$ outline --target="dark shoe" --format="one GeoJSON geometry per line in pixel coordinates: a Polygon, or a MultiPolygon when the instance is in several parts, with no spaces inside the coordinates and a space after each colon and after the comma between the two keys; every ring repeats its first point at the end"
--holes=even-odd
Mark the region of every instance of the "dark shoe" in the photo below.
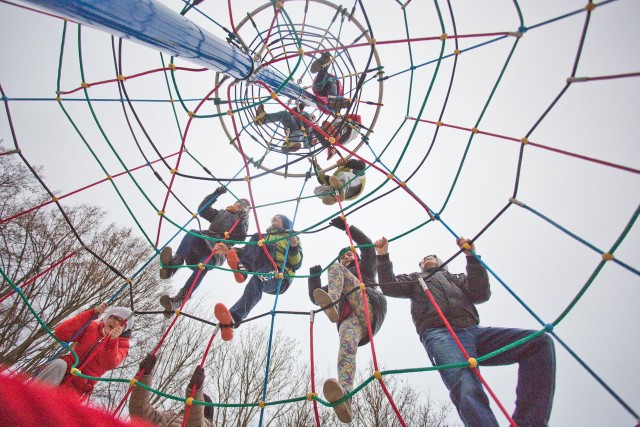
{"type": "MultiPolygon", "coordinates": [[[[331,403],[335,402],[343,398],[347,394],[343,388],[336,379],[331,378],[325,381],[323,388],[323,393],[326,400],[331,403]]],[[[350,405],[348,401],[333,407],[334,410],[339,420],[344,423],[350,423],[352,420],[352,415],[350,405]]]]}
{"type": "Polygon", "coordinates": [[[329,160],[337,154],[337,150],[333,147],[330,147],[327,151],[327,160],[329,160]]]}
{"type": "Polygon", "coordinates": [[[317,73],[320,69],[320,68],[329,64],[332,60],[332,55],[328,52],[324,52],[319,58],[313,61],[310,67],[310,72],[313,74],[317,73]]]}
{"type": "Polygon", "coordinates": [[[233,328],[234,322],[231,314],[225,305],[221,303],[217,303],[214,308],[214,313],[219,322],[221,337],[223,341],[229,341],[233,339],[233,335],[234,333],[233,328]]]}
{"type": "Polygon", "coordinates": [[[337,97],[335,98],[330,98],[327,103],[327,107],[337,112],[338,112],[342,109],[348,108],[350,104],[350,100],[341,97],[337,97]]]}
{"type": "Polygon", "coordinates": [[[266,116],[265,109],[263,104],[260,104],[256,109],[256,115],[254,119],[254,122],[258,125],[262,125],[264,124],[265,116],[266,116]]]}
{"type": "Polygon", "coordinates": [[[337,198],[334,196],[326,196],[322,198],[322,202],[326,205],[333,205],[337,203],[337,198]]]}
{"type": "Polygon", "coordinates": [[[316,303],[322,308],[324,312],[332,323],[337,323],[339,319],[339,314],[337,309],[335,305],[330,305],[334,303],[333,302],[330,297],[328,293],[322,289],[318,288],[313,291],[313,296],[316,303]]]}
{"type": "Polygon", "coordinates": [[[162,266],[160,272],[160,279],[167,279],[171,277],[175,274],[176,270],[175,268],[166,268],[173,266],[173,257],[172,248],[166,245],[162,250],[160,254],[160,261],[162,266]]]}
{"type": "Polygon", "coordinates": [[[247,270],[239,261],[238,255],[234,249],[230,249],[227,254],[227,263],[232,270],[237,270],[234,273],[234,277],[237,283],[242,283],[247,279],[247,274],[242,272],[247,270]]]}
{"type": "Polygon", "coordinates": [[[163,314],[166,319],[169,319],[175,312],[175,310],[179,309],[182,304],[183,299],[178,297],[179,296],[174,297],[170,297],[166,293],[160,297],[160,303],[165,311],[163,314]]]}
{"type": "Polygon", "coordinates": [[[302,146],[302,144],[298,142],[294,142],[296,143],[292,143],[289,145],[283,145],[281,149],[282,152],[294,152],[299,150],[302,146]]]}

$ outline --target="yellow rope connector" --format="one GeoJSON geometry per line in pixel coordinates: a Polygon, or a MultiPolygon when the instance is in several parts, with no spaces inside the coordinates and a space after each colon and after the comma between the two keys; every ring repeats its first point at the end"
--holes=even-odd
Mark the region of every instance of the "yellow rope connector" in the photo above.
{"type": "Polygon", "coordinates": [[[359,285],[360,290],[362,291],[366,291],[366,287],[364,283],[361,282],[359,285]]]}
{"type": "Polygon", "coordinates": [[[193,117],[194,113],[193,111],[188,111],[187,113],[190,118],[193,117]]]}
{"type": "Polygon", "coordinates": [[[335,139],[334,137],[330,137],[328,140],[329,143],[331,144],[335,144],[335,139]]]}
{"type": "Polygon", "coordinates": [[[226,111],[226,114],[229,116],[233,116],[233,114],[234,114],[232,109],[230,109],[226,111]]]}
{"type": "Polygon", "coordinates": [[[169,100],[170,103],[173,103],[174,101],[173,97],[172,99],[171,97],[169,100]]]}
{"type": "Polygon", "coordinates": [[[436,126],[440,127],[443,126],[443,122],[439,121],[437,121],[436,124],[436,126]]]}
{"type": "Polygon", "coordinates": [[[386,176],[388,180],[389,178],[391,181],[394,177],[392,173],[388,173],[386,176]]]}
{"type": "Polygon", "coordinates": [[[528,144],[529,142],[528,138],[524,137],[520,139],[520,142],[524,145],[528,144]]]}
{"type": "Polygon", "coordinates": [[[132,282],[131,278],[126,277],[128,278],[125,279],[125,281],[127,284],[131,284],[132,282]]]}
{"type": "Polygon", "coordinates": [[[472,129],[471,127],[471,132],[474,134],[476,134],[480,131],[475,127],[473,127],[472,129]]]}
{"type": "Polygon", "coordinates": [[[178,316],[182,313],[181,312],[180,309],[176,309],[175,311],[175,315],[178,316]]]}
{"type": "Polygon", "coordinates": [[[276,4],[276,8],[281,9],[283,6],[282,2],[277,2],[276,4]]]}
{"type": "Polygon", "coordinates": [[[272,99],[276,100],[278,97],[277,93],[275,92],[271,92],[270,95],[272,99]]]}
{"type": "Polygon", "coordinates": [[[264,244],[264,239],[260,239],[257,244],[258,244],[259,247],[262,247],[264,244]]]}
{"type": "Polygon", "coordinates": [[[138,382],[139,381],[135,378],[131,378],[129,382],[131,387],[136,387],[138,382]]]}
{"type": "Polygon", "coordinates": [[[443,41],[446,40],[448,38],[448,34],[447,33],[443,33],[439,38],[441,38],[439,39],[443,41]]]}
{"type": "Polygon", "coordinates": [[[382,378],[382,374],[381,372],[376,370],[377,371],[374,371],[373,375],[376,379],[380,380],[382,378]]]}
{"type": "Polygon", "coordinates": [[[258,406],[261,408],[265,408],[265,406],[266,406],[264,401],[261,400],[258,402],[258,406]]]}
{"type": "Polygon", "coordinates": [[[470,245],[469,244],[465,242],[462,246],[464,250],[468,250],[470,249],[470,245]]]}
{"type": "Polygon", "coordinates": [[[58,96],[54,99],[58,102],[61,102],[61,98],[62,97],[58,96]]]}
{"type": "Polygon", "coordinates": [[[304,52],[305,53],[303,48],[299,48],[298,51],[297,51],[300,56],[304,56],[304,52]]]}
{"type": "Polygon", "coordinates": [[[160,210],[156,213],[160,216],[162,216],[166,213],[162,210],[160,210]]]}
{"type": "Polygon", "coordinates": [[[477,360],[474,358],[469,358],[468,361],[469,367],[473,369],[475,369],[477,366],[477,360]]]}
{"type": "Polygon", "coordinates": [[[57,197],[53,196],[51,200],[55,203],[58,202],[59,199],[57,197]]]}
{"type": "Polygon", "coordinates": [[[192,213],[192,218],[195,218],[193,219],[197,218],[197,213],[192,213]]]}
{"type": "Polygon", "coordinates": [[[185,402],[187,406],[191,406],[193,404],[194,398],[192,397],[188,397],[185,402]]]}
{"type": "Polygon", "coordinates": [[[247,181],[247,183],[251,181],[251,177],[249,176],[245,176],[244,179],[246,183],[247,181]]]}
{"type": "Polygon", "coordinates": [[[316,393],[308,393],[306,397],[307,402],[308,401],[311,401],[318,397],[318,394],[316,393]]]}
{"type": "Polygon", "coordinates": [[[170,172],[173,176],[174,175],[178,172],[177,169],[173,168],[170,170],[170,172]]]}
{"type": "Polygon", "coordinates": [[[199,263],[198,266],[198,267],[200,270],[204,270],[205,268],[205,267],[203,263],[199,263]]]}
{"type": "Polygon", "coordinates": [[[112,180],[114,178],[110,175],[107,175],[106,179],[108,180],[112,180]]]}
{"type": "Polygon", "coordinates": [[[454,52],[455,55],[460,55],[461,53],[462,52],[458,49],[455,49],[454,52]]]}
{"type": "Polygon", "coordinates": [[[279,279],[283,279],[284,278],[284,274],[281,272],[279,272],[277,276],[279,279]]]}
{"type": "Polygon", "coordinates": [[[173,63],[169,63],[168,68],[174,71],[176,68],[176,67],[173,63]]]}
{"type": "Polygon", "coordinates": [[[401,183],[400,181],[400,186],[402,187],[406,187],[406,183],[407,182],[403,181],[401,183]]]}
{"type": "Polygon", "coordinates": [[[228,231],[225,231],[224,234],[225,239],[229,239],[229,235],[230,236],[228,231]]]}
{"type": "Polygon", "coordinates": [[[371,38],[370,40],[369,38],[369,44],[371,45],[375,45],[377,41],[376,40],[375,38],[371,38]]]}
{"type": "Polygon", "coordinates": [[[126,76],[122,75],[118,75],[117,78],[117,80],[121,81],[125,81],[126,80],[126,76]]]}
{"type": "Polygon", "coordinates": [[[603,252],[602,257],[605,261],[612,261],[614,258],[613,254],[609,253],[604,253],[603,252]]]}
{"type": "Polygon", "coordinates": [[[596,8],[596,4],[592,3],[588,3],[585,8],[587,9],[585,10],[591,11],[595,9],[596,8]]]}
{"type": "Polygon", "coordinates": [[[81,374],[81,372],[78,368],[73,368],[70,370],[70,374],[74,376],[78,376],[76,375],[81,374]]]}
{"type": "Polygon", "coordinates": [[[346,220],[346,216],[343,214],[341,214],[340,217],[340,219],[344,221],[346,220]]]}
{"type": "Polygon", "coordinates": [[[91,86],[88,83],[84,82],[82,82],[81,85],[81,87],[85,88],[89,88],[91,86]]]}

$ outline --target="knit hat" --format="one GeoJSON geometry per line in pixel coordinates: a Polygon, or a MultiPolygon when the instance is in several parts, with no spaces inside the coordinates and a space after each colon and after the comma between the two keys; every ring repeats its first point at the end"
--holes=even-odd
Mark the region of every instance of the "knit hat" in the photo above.
{"type": "Polygon", "coordinates": [[[248,199],[244,198],[240,198],[238,201],[243,204],[246,209],[248,209],[250,206],[250,201],[248,199]]]}
{"type": "Polygon", "coordinates": [[[290,230],[292,230],[293,225],[291,220],[289,218],[282,214],[277,214],[276,217],[280,217],[282,221],[283,227],[283,229],[290,230]]]}
{"type": "MultiPolygon", "coordinates": [[[[341,249],[338,255],[338,262],[346,252],[350,252],[351,251],[351,247],[346,247],[342,249],[341,249]]],[[[360,257],[358,252],[356,249],[355,254],[356,258],[360,259],[360,257]]]]}
{"type": "Polygon", "coordinates": [[[114,307],[109,307],[99,316],[98,320],[103,322],[110,316],[116,316],[126,320],[124,327],[123,333],[124,333],[132,329],[134,324],[134,318],[130,309],[125,307],[113,306],[114,307]]]}

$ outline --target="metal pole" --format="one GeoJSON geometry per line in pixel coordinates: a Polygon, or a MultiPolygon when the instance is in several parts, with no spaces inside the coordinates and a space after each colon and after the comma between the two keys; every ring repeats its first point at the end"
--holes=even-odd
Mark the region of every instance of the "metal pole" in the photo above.
{"type": "MultiPolygon", "coordinates": [[[[25,1],[84,25],[99,29],[115,36],[133,41],[172,56],[181,58],[190,62],[228,75],[237,79],[247,79],[254,71],[254,64],[250,55],[231,45],[193,23],[188,19],[155,0],[25,0],[25,1]]],[[[254,78],[262,81],[274,91],[284,83],[287,77],[269,67],[259,69],[254,78]]],[[[305,91],[292,81],[288,81],[280,93],[294,99],[305,97],[315,101],[316,97],[312,93],[305,91]]]]}

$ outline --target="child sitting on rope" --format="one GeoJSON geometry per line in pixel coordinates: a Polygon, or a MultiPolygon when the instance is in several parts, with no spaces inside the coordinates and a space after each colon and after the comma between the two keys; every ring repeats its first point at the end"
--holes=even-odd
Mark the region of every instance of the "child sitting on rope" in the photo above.
{"type": "MultiPolygon", "coordinates": [[[[95,377],[102,377],[107,371],[115,369],[121,364],[128,354],[132,328],[134,323],[133,312],[125,307],[107,307],[107,303],[103,302],[96,307],[82,312],[75,316],[64,321],[54,329],[54,334],[60,341],[67,342],[74,341],[73,350],[79,358],[79,363],[75,367],[84,375],[95,377]]],[[[89,398],[97,381],[71,375],[70,370],[75,362],[74,355],[70,353],[62,357],[49,362],[38,374],[35,379],[52,385],[72,388],[84,400],[89,398]]]]}
{"type": "Polygon", "coordinates": [[[332,205],[337,203],[336,192],[337,192],[341,201],[347,201],[352,200],[360,196],[365,187],[366,181],[365,173],[366,163],[360,160],[352,158],[347,161],[341,158],[337,163],[338,166],[331,177],[324,174],[317,174],[318,183],[322,184],[314,189],[314,194],[322,199],[323,203],[327,205],[332,205]]]}
{"type": "Polygon", "coordinates": [[[284,293],[290,286],[294,272],[300,268],[303,258],[303,253],[299,237],[293,235],[292,224],[291,220],[284,215],[280,214],[274,216],[261,244],[257,244],[260,240],[259,234],[254,234],[250,240],[250,244],[245,245],[242,250],[230,249],[223,243],[216,244],[216,251],[227,255],[227,262],[230,268],[235,270],[234,275],[236,282],[241,283],[247,279],[247,271],[253,273],[240,299],[229,309],[222,303],[215,304],[214,312],[222,327],[221,332],[222,339],[227,341],[233,339],[233,330],[230,326],[236,325],[247,317],[252,309],[256,306],[261,299],[263,292],[273,295],[284,293]],[[281,280],[278,276],[283,270],[284,265],[284,276],[281,280]]]}
{"type": "MultiPolygon", "coordinates": [[[[173,298],[165,294],[160,297],[160,303],[165,310],[164,315],[167,319],[182,305],[187,294],[192,287],[191,294],[196,290],[209,270],[224,263],[226,255],[216,252],[206,264],[204,269],[200,270],[197,264],[204,263],[213,251],[214,242],[199,236],[204,236],[235,241],[245,241],[248,228],[248,211],[250,203],[247,199],[241,199],[224,209],[215,210],[211,206],[220,195],[228,192],[225,187],[221,186],[212,193],[205,197],[199,206],[198,211],[200,216],[211,223],[206,231],[192,230],[184,236],[174,256],[171,247],[167,246],[161,251],[160,260],[163,266],[160,271],[160,279],[167,279],[173,276],[179,267],[186,263],[193,266],[193,272],[179,292],[173,298]],[[230,233],[228,237],[224,236],[226,232],[230,233]]],[[[228,246],[233,246],[235,242],[229,242],[228,246]]]]}
{"type": "MultiPolygon", "coordinates": [[[[300,149],[304,145],[308,147],[315,145],[318,141],[310,126],[299,117],[286,110],[270,113],[266,113],[262,103],[257,108],[254,122],[258,125],[263,125],[267,123],[280,123],[284,129],[285,137],[284,143],[281,149],[282,152],[294,152],[300,149]],[[308,128],[309,132],[305,132],[308,128]]],[[[307,104],[300,102],[293,109],[297,114],[315,125],[316,119],[315,115],[303,111],[307,104]]]]}
{"type": "Polygon", "coordinates": [[[310,67],[310,72],[316,75],[314,79],[312,90],[321,103],[316,104],[320,110],[327,113],[339,113],[341,109],[348,108],[350,101],[343,97],[343,88],[339,79],[327,70],[329,65],[333,62],[334,58],[329,52],[323,52],[321,56],[313,61],[310,67]],[[327,108],[333,110],[328,112],[327,108]]]}
{"type": "MultiPolygon", "coordinates": [[[[338,262],[333,263],[328,269],[328,284],[322,288],[320,276],[322,269],[319,265],[311,267],[308,281],[309,297],[313,303],[321,306],[331,322],[336,323],[339,335],[338,372],[338,380],[332,378],[325,381],[323,388],[325,399],[330,402],[338,401],[353,390],[354,375],[356,370],[356,358],[357,348],[370,342],[364,299],[368,302],[368,315],[373,336],[377,333],[385,318],[387,308],[386,297],[374,286],[376,282],[376,254],[370,239],[356,227],[351,225],[348,230],[356,245],[363,245],[360,258],[355,250],[349,247],[342,249],[338,256],[338,262]],[[356,257],[363,283],[367,286],[364,297],[359,289],[360,282],[356,262],[356,257]]],[[[340,421],[348,424],[352,419],[350,402],[348,401],[333,407],[340,421]]],[[[343,231],[347,230],[343,218],[333,218],[331,225],[343,231]]]]}
{"type": "MultiPolygon", "coordinates": [[[[153,407],[150,402],[150,398],[151,392],[143,387],[136,386],[132,389],[129,401],[129,414],[133,417],[137,417],[142,418],[162,427],[181,426],[184,418],[184,409],[177,413],[173,411],[160,411],[153,407]]],[[[191,407],[184,427],[209,427],[213,426],[213,407],[209,406],[199,405],[194,403],[191,407]]],[[[186,390],[186,398],[191,397],[192,386],[196,386],[195,391],[194,400],[212,402],[211,398],[203,392],[203,386],[205,378],[204,368],[197,366],[194,371],[186,390]]],[[[153,381],[153,370],[157,360],[156,356],[152,354],[148,354],[141,362],[139,367],[143,374],[138,381],[147,386],[152,387],[153,381]]]]}

